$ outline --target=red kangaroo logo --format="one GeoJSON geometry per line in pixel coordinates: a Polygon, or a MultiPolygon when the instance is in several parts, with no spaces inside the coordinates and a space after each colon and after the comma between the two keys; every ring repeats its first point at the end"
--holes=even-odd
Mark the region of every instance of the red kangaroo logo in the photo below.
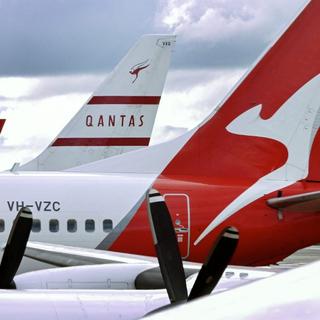
{"type": "Polygon", "coordinates": [[[133,66],[129,72],[130,74],[135,76],[135,79],[131,82],[134,83],[136,81],[139,75],[140,71],[142,71],[142,70],[147,68],[150,64],[148,64],[149,59],[148,59],[143,62],[137,64],[133,66]]]}

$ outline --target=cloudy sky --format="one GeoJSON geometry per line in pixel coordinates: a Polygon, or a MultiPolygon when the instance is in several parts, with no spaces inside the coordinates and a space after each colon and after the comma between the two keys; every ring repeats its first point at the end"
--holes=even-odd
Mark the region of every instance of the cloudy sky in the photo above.
{"type": "Polygon", "coordinates": [[[140,36],[146,33],[174,33],[178,35],[177,42],[155,126],[152,143],[157,143],[179,135],[200,122],[217,104],[265,49],[295,16],[308,0],[118,0],[0,0],[0,117],[8,119],[0,138],[0,169],[10,168],[14,162],[23,163],[40,153],[51,141],[86,100],[94,89],[140,36]]]}

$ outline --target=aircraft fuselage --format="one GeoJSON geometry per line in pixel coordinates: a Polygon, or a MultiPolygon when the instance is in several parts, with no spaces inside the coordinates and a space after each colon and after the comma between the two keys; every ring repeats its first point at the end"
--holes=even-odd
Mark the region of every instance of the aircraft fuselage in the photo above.
{"type": "MultiPolygon", "coordinates": [[[[212,220],[231,202],[249,187],[243,180],[230,182],[212,178],[172,177],[157,177],[152,174],[97,174],[51,173],[2,173],[0,177],[0,240],[3,244],[7,239],[13,218],[22,206],[28,206],[34,213],[35,224],[30,240],[85,247],[105,249],[136,254],[155,255],[146,209],[145,194],[150,187],[154,186],[164,195],[171,214],[182,256],[188,260],[201,262],[206,258],[209,249],[222,228],[232,225],[240,231],[240,243],[232,263],[240,265],[261,265],[277,262],[297,250],[320,241],[320,217],[318,213],[279,212],[266,204],[267,199],[277,197],[277,191],[251,203],[232,216],[212,231],[196,246],[194,242],[212,220]]],[[[282,190],[282,196],[316,191],[318,187],[318,183],[299,182],[282,190]]]]}

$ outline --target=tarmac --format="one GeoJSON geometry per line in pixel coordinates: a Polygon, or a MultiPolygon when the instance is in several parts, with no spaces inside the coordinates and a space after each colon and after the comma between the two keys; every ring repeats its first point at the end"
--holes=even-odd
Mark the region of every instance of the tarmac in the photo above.
{"type": "Polygon", "coordinates": [[[320,259],[320,245],[314,245],[316,246],[311,246],[307,248],[296,251],[296,252],[282,261],[278,263],[278,265],[282,266],[293,265],[298,267],[298,266],[314,262],[320,259]]]}

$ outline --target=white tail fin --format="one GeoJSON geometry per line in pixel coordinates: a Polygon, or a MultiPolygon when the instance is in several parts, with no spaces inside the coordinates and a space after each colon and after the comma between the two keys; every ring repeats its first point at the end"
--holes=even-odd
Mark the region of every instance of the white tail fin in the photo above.
{"type": "Polygon", "coordinates": [[[145,35],[138,41],[91,97],[54,140],[38,157],[20,167],[23,171],[39,170],[48,171],[65,169],[116,155],[148,145],[170,62],[171,53],[175,43],[175,36],[169,35],[145,35]]]}

